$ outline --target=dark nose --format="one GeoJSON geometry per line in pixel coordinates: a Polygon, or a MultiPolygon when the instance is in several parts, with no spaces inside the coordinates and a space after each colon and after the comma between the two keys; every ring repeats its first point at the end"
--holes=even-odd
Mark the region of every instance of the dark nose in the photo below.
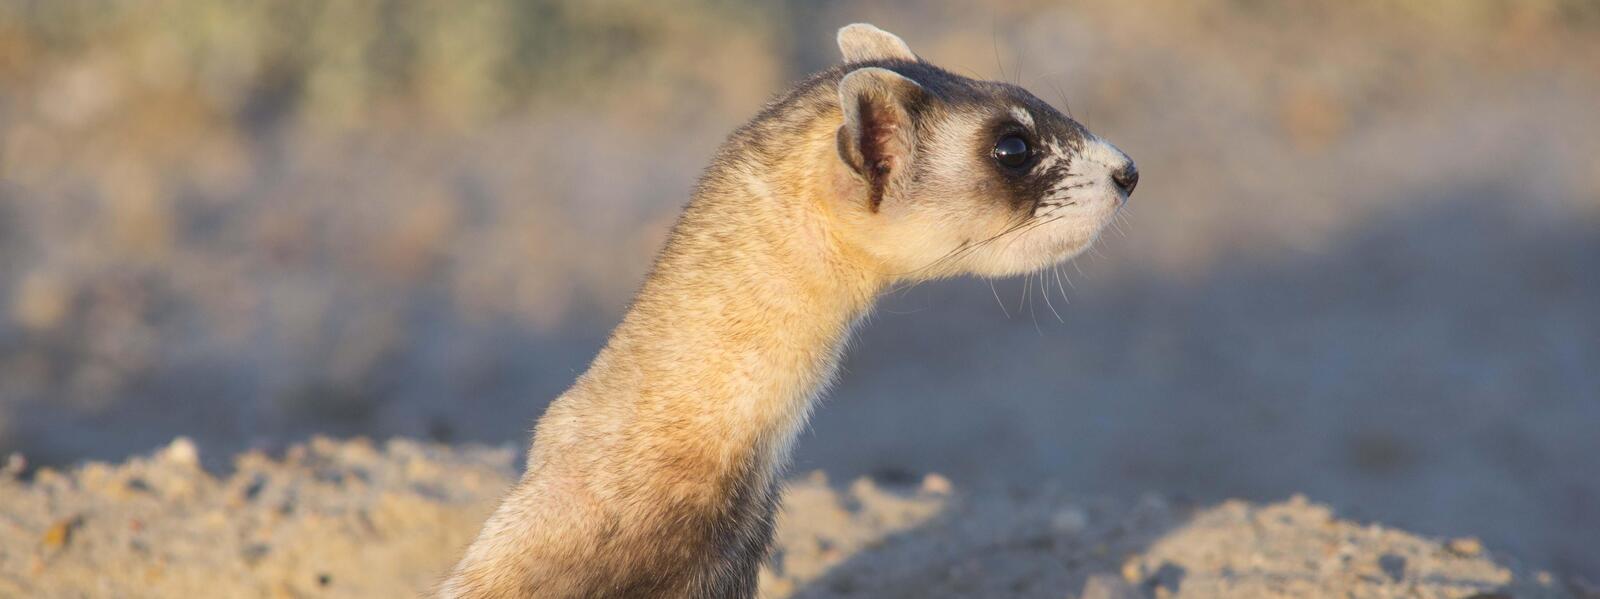
{"type": "Polygon", "coordinates": [[[1113,173],[1112,177],[1114,182],[1124,195],[1130,196],[1139,182],[1139,174],[1138,170],[1133,162],[1130,161],[1124,166],[1113,173]]]}

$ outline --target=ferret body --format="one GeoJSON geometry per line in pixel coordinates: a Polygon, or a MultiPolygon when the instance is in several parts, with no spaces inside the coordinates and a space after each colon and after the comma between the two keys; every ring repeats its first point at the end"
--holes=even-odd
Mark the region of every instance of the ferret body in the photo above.
{"type": "Polygon", "coordinates": [[[956,76],[918,59],[897,36],[859,23],[838,33],[845,64],[813,76],[775,100],[724,144],[699,184],[631,308],[591,366],[544,414],[536,428],[525,471],[438,593],[459,598],[583,597],[749,598],[755,595],[757,572],[771,541],[783,466],[819,392],[831,381],[850,331],[889,285],[963,274],[1006,277],[1064,261],[1087,247],[1126,199],[1138,177],[1127,157],[1018,87],[956,76]]]}

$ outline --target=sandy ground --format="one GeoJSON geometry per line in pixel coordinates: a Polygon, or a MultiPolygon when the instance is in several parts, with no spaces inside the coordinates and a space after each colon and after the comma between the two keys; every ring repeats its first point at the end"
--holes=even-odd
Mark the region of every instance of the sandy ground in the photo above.
{"type": "MultiPolygon", "coordinates": [[[[790,482],[773,557],[761,580],[763,597],[1449,597],[1573,597],[1585,591],[1543,573],[1523,571],[1474,539],[1433,540],[1385,527],[1339,520],[1326,508],[1299,498],[1266,506],[1234,501],[1197,507],[1148,496],[1129,505],[1068,496],[1045,488],[1022,495],[969,496],[936,474],[915,485],[885,487],[863,478],[841,486],[814,472],[790,482]]],[[[194,444],[181,439],[153,455],[116,465],[92,463],[66,473],[42,468],[28,480],[18,479],[23,459],[12,457],[0,485],[0,597],[401,597],[423,592],[448,567],[514,474],[512,451],[451,447],[398,440],[382,445],[321,439],[292,448],[280,460],[252,452],[236,458],[231,473],[217,478],[203,469],[194,444]]]]}

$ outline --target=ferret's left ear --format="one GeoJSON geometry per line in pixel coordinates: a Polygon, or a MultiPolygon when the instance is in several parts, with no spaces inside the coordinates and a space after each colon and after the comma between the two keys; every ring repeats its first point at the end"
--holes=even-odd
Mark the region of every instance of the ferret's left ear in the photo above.
{"type": "Polygon", "coordinates": [[[838,152],[842,160],[867,184],[870,210],[877,212],[885,194],[901,178],[911,163],[916,147],[913,113],[926,97],[921,85],[902,75],[884,68],[868,67],[850,72],[842,78],[838,89],[843,122],[837,133],[838,152]]]}
{"type": "Polygon", "coordinates": [[[855,23],[841,28],[837,34],[837,41],[846,64],[877,60],[901,60],[915,62],[919,59],[902,39],[893,34],[866,23],[855,23]]]}

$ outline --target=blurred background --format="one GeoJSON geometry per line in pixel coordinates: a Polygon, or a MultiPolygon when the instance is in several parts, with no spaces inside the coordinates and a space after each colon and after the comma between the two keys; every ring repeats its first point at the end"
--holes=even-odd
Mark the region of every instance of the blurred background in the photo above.
{"type": "Polygon", "coordinates": [[[278,449],[316,434],[521,445],[542,408],[583,369],[626,304],[715,144],[791,81],[835,62],[834,29],[867,20],[902,35],[921,56],[964,74],[1020,82],[1137,158],[1144,180],[1118,228],[1066,271],[1072,282],[951,280],[887,297],[849,355],[845,374],[800,443],[796,469],[902,479],[937,470],[966,488],[1016,490],[1052,483],[1094,495],[1275,499],[1302,492],[1349,515],[1434,535],[1474,535],[1536,567],[1600,577],[1600,3],[1586,0],[1264,2],[1259,0],[1000,2],[456,1],[9,0],[0,3],[0,452],[23,451],[33,466],[127,457],[191,435],[217,470],[244,448],[278,449]]]}

